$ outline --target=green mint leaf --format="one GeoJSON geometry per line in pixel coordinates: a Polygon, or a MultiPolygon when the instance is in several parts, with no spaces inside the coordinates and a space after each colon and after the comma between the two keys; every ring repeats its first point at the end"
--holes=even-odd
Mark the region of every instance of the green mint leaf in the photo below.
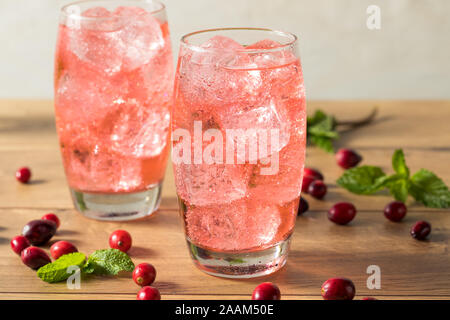
{"type": "MultiPolygon", "coordinates": [[[[392,196],[397,200],[402,202],[406,202],[407,199],[409,194],[409,180],[401,176],[396,179],[388,183],[387,186],[392,196]]],[[[397,175],[392,175],[395,176],[397,175]]]]}
{"type": "Polygon", "coordinates": [[[428,207],[437,208],[450,208],[450,192],[448,186],[438,177],[433,172],[423,169],[419,170],[410,178],[410,171],[406,164],[403,150],[399,149],[394,152],[392,159],[392,165],[396,173],[389,176],[385,175],[379,167],[369,166],[364,166],[351,169],[346,171],[337,181],[339,185],[356,194],[372,194],[384,188],[388,188],[393,197],[397,200],[405,202],[410,194],[417,201],[428,207]]]}
{"type": "Polygon", "coordinates": [[[318,147],[326,151],[326,152],[333,153],[334,151],[332,141],[330,138],[311,135],[309,137],[309,141],[318,147]]]}
{"type": "Polygon", "coordinates": [[[338,138],[338,134],[334,129],[335,125],[335,121],[334,117],[326,115],[323,111],[318,110],[313,117],[309,117],[307,121],[307,125],[308,133],[318,136],[322,136],[335,139],[338,138]]]}
{"type": "Polygon", "coordinates": [[[409,177],[410,173],[409,169],[406,164],[404,154],[402,149],[399,149],[394,152],[392,159],[392,165],[395,172],[406,177],[407,178],[409,177]]]}
{"type": "Polygon", "coordinates": [[[316,110],[313,116],[309,117],[307,117],[307,121],[308,125],[314,125],[323,120],[328,116],[323,112],[323,111],[319,109],[320,110],[316,110]]]}
{"type": "Polygon", "coordinates": [[[425,206],[435,208],[450,208],[450,193],[449,189],[442,180],[438,177],[432,172],[425,169],[422,169],[417,172],[411,177],[411,184],[409,189],[410,193],[415,199],[415,200],[424,204],[425,206]]]}
{"type": "Polygon", "coordinates": [[[307,133],[309,142],[323,149],[328,152],[335,152],[331,141],[339,137],[337,132],[335,130],[335,121],[334,117],[327,115],[321,110],[317,110],[313,116],[307,118],[307,133]]]}
{"type": "Polygon", "coordinates": [[[333,125],[334,121],[331,117],[327,117],[327,118],[318,123],[314,125],[310,125],[308,129],[308,133],[312,135],[329,138],[336,139],[338,138],[338,133],[333,129],[333,125]]]}
{"type": "Polygon", "coordinates": [[[62,256],[52,263],[50,263],[38,269],[37,274],[39,278],[46,282],[52,283],[66,280],[71,274],[67,273],[67,269],[71,266],[77,266],[82,269],[86,261],[86,256],[82,253],[76,252],[68,254],[62,256]]]}
{"type": "Polygon", "coordinates": [[[385,174],[380,167],[372,166],[361,166],[359,167],[353,168],[345,171],[341,177],[337,180],[337,184],[354,193],[359,194],[372,194],[380,190],[387,185],[387,178],[385,174]]]}
{"type": "Polygon", "coordinates": [[[90,265],[88,262],[83,266],[82,271],[82,273],[85,274],[93,274],[95,271],[94,265],[91,263],[90,265]]]}
{"type": "Polygon", "coordinates": [[[122,271],[133,271],[134,265],[129,256],[125,253],[117,249],[107,249],[103,250],[98,250],[93,253],[89,256],[87,264],[83,270],[86,273],[91,273],[101,275],[116,275],[122,271]]]}

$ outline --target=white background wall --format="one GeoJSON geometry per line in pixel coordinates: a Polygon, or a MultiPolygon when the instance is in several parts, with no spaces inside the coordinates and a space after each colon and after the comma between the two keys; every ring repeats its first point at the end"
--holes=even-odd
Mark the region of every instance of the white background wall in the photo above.
{"type": "MultiPolygon", "coordinates": [[[[450,0],[442,0],[164,0],[167,7],[175,53],[178,48],[177,42],[182,34],[199,29],[224,26],[242,26],[269,27],[294,32],[300,36],[300,47],[308,98],[315,99],[450,99],[450,0]],[[366,26],[366,9],[371,3],[381,7],[381,30],[369,30],[366,26]]],[[[0,98],[52,98],[53,54],[60,6],[71,1],[55,0],[0,0],[0,98]]]]}

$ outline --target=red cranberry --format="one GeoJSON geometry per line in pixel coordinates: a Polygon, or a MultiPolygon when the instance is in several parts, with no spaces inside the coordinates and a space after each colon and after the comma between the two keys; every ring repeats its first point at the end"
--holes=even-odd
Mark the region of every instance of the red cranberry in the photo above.
{"type": "Polygon", "coordinates": [[[339,202],[341,203],[336,203],[328,212],[328,216],[329,220],[337,224],[343,225],[347,224],[354,219],[355,215],[356,215],[357,211],[353,204],[345,202],[339,202]]]}
{"type": "Polygon", "coordinates": [[[321,289],[322,296],[324,300],[352,300],[355,295],[355,287],[352,281],[348,279],[344,278],[331,278],[324,282],[321,289]]]}
{"type": "Polygon", "coordinates": [[[431,226],[428,222],[424,221],[417,221],[412,227],[410,231],[410,233],[412,237],[418,240],[425,240],[430,233],[431,231],[431,226]]]}
{"type": "Polygon", "coordinates": [[[353,150],[349,149],[339,149],[335,156],[337,163],[341,168],[348,169],[354,167],[359,163],[361,162],[362,158],[360,155],[353,150]]]}
{"type": "Polygon", "coordinates": [[[303,176],[302,185],[302,192],[304,193],[308,193],[309,186],[310,186],[313,181],[317,180],[317,179],[311,176],[307,176],[305,175],[303,176]]]}
{"type": "Polygon", "coordinates": [[[78,252],[78,250],[74,245],[69,242],[65,241],[58,241],[51,246],[50,251],[51,255],[55,260],[59,258],[60,256],[65,255],[71,253],[78,252]]]}
{"type": "Polygon", "coordinates": [[[362,300],[379,300],[373,297],[363,297],[362,300]]]}
{"type": "Polygon", "coordinates": [[[51,260],[45,251],[39,248],[30,246],[32,247],[25,248],[22,252],[21,255],[22,262],[29,267],[33,269],[37,269],[49,263],[51,263],[51,260]]]}
{"type": "Polygon", "coordinates": [[[56,215],[52,213],[49,213],[45,215],[40,219],[52,221],[56,224],[56,226],[58,229],[60,225],[60,221],[59,219],[56,215]]]}
{"type": "Polygon", "coordinates": [[[407,212],[407,209],[404,203],[399,201],[394,201],[390,203],[384,208],[384,213],[385,217],[391,221],[396,222],[398,222],[402,220],[405,216],[407,212]]]}
{"type": "Polygon", "coordinates": [[[315,198],[320,199],[321,199],[326,195],[327,191],[327,186],[320,180],[315,180],[309,185],[308,189],[308,193],[315,198]]]}
{"type": "Polygon", "coordinates": [[[306,167],[305,169],[304,167],[304,176],[309,176],[313,177],[318,180],[324,180],[324,178],[321,172],[316,169],[306,167]]]}
{"type": "Polygon", "coordinates": [[[26,248],[30,246],[30,244],[28,240],[23,236],[17,236],[13,238],[10,243],[12,249],[16,254],[20,255],[22,251],[26,248]]]}
{"type": "Polygon", "coordinates": [[[151,286],[145,286],[138,292],[137,296],[137,300],[161,300],[161,298],[159,290],[151,286]]]}
{"type": "Polygon", "coordinates": [[[42,245],[48,242],[53,236],[56,232],[56,225],[53,221],[47,220],[32,220],[28,224],[24,226],[22,233],[28,240],[31,244],[36,245],[42,245]]]}
{"type": "Polygon", "coordinates": [[[281,294],[279,288],[274,284],[269,282],[265,282],[257,286],[254,290],[252,296],[252,300],[280,300],[281,298],[281,294]]]}
{"type": "Polygon", "coordinates": [[[300,215],[307,211],[308,211],[309,207],[309,205],[307,201],[302,197],[300,197],[298,212],[298,215],[300,215]]]}
{"type": "Polygon", "coordinates": [[[156,277],[156,270],[153,265],[152,265],[148,263],[140,263],[134,270],[132,275],[135,283],[141,286],[145,286],[149,285],[153,283],[156,277]]]}
{"type": "Polygon", "coordinates": [[[22,183],[26,183],[30,180],[31,176],[31,170],[27,167],[23,167],[19,169],[18,169],[15,174],[17,180],[22,183]]]}
{"type": "Polygon", "coordinates": [[[117,249],[121,251],[126,253],[131,247],[132,244],[132,240],[131,236],[127,231],[123,230],[116,230],[110,235],[109,242],[111,248],[117,249]]]}

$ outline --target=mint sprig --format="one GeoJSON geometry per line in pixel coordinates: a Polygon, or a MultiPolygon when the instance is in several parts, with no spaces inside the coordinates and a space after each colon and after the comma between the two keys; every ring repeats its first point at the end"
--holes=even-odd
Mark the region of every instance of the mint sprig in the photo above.
{"type": "Polygon", "coordinates": [[[91,254],[87,260],[85,255],[79,252],[68,254],[62,256],[52,263],[50,263],[38,269],[37,274],[42,280],[51,283],[60,282],[68,279],[71,274],[67,274],[67,268],[71,266],[78,266],[81,270],[82,274],[109,275],[116,275],[122,271],[133,271],[135,265],[127,254],[116,249],[106,249],[104,250],[98,250],[91,254]]]}
{"type": "Polygon", "coordinates": [[[104,250],[98,250],[89,256],[88,260],[86,264],[83,269],[84,274],[85,273],[101,275],[116,275],[122,271],[133,271],[134,265],[132,261],[129,256],[125,253],[117,249],[106,249],[104,250]]]}
{"type": "Polygon", "coordinates": [[[410,194],[417,202],[423,203],[426,207],[437,208],[450,208],[450,193],[449,189],[439,177],[430,171],[423,168],[410,177],[410,171],[406,163],[403,151],[399,149],[394,152],[392,159],[392,166],[395,172],[393,175],[386,175],[380,167],[372,166],[362,166],[354,168],[348,170],[337,180],[337,184],[353,193],[370,195],[384,189],[388,189],[390,193],[396,200],[405,202],[410,194]]]}
{"type": "Polygon", "coordinates": [[[330,153],[334,152],[333,142],[339,138],[338,127],[340,131],[348,131],[368,124],[375,119],[377,112],[377,108],[375,107],[368,116],[361,119],[349,121],[343,121],[337,120],[334,116],[326,114],[323,110],[316,110],[313,116],[307,117],[307,134],[308,142],[330,153]]]}
{"type": "Polygon", "coordinates": [[[321,110],[317,110],[312,117],[307,117],[307,134],[309,142],[313,144],[330,153],[334,152],[333,144],[333,140],[337,140],[339,136],[335,128],[336,121],[334,117],[326,114],[321,110]]]}
{"type": "Polygon", "coordinates": [[[37,274],[43,281],[51,283],[63,281],[69,278],[71,274],[67,273],[67,269],[71,266],[77,266],[82,269],[86,261],[86,256],[82,253],[76,252],[61,256],[57,260],[42,267],[38,269],[37,274]]]}

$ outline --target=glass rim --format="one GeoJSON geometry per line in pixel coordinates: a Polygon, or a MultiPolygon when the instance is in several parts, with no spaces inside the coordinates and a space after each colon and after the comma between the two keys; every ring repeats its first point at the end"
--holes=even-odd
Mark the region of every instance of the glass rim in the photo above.
{"type": "Polygon", "coordinates": [[[293,48],[297,44],[298,38],[294,33],[269,28],[249,27],[224,27],[220,28],[205,29],[188,33],[181,37],[180,42],[183,46],[197,52],[211,52],[226,51],[237,52],[254,53],[273,52],[282,51],[293,48]],[[210,32],[216,32],[219,31],[261,31],[265,32],[274,33],[291,39],[286,43],[284,43],[277,47],[271,48],[247,49],[239,49],[209,48],[205,48],[200,45],[193,44],[187,41],[190,37],[210,32]]]}
{"type": "MultiPolygon", "coordinates": [[[[66,16],[72,19],[87,20],[95,21],[102,20],[107,20],[117,18],[113,16],[107,17],[92,17],[82,16],[81,13],[74,13],[68,12],[68,9],[73,6],[82,4],[98,2],[111,3],[110,0],[78,0],[80,1],[75,1],[67,4],[61,7],[60,11],[62,15],[66,16]]],[[[157,0],[119,0],[125,3],[124,4],[133,2],[140,3],[146,3],[150,4],[152,3],[158,5],[157,9],[149,11],[148,12],[153,15],[160,12],[165,11],[166,7],[163,3],[157,0]]]]}

